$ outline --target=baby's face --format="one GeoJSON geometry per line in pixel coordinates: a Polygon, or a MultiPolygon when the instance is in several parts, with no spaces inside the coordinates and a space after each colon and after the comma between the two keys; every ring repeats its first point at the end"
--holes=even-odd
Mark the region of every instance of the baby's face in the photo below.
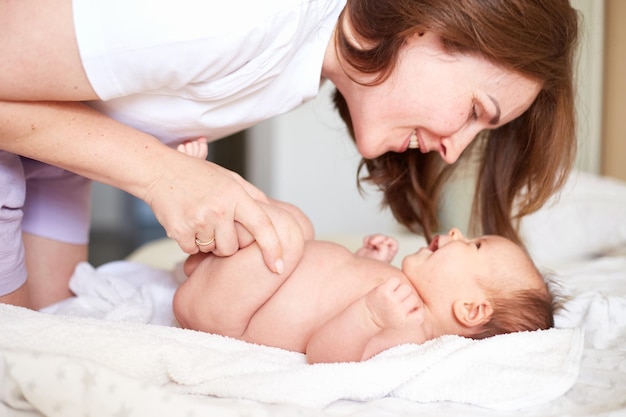
{"type": "Polygon", "coordinates": [[[403,272],[408,276],[427,307],[435,313],[449,314],[450,306],[457,300],[462,300],[476,294],[484,294],[486,288],[515,288],[519,286],[527,287],[541,284],[538,282],[514,282],[518,280],[527,280],[536,274],[511,273],[514,271],[519,271],[523,268],[532,268],[532,264],[521,248],[507,239],[497,236],[485,236],[474,239],[466,239],[458,229],[453,229],[446,235],[436,236],[428,248],[422,248],[415,253],[404,258],[402,265],[403,272]]]}

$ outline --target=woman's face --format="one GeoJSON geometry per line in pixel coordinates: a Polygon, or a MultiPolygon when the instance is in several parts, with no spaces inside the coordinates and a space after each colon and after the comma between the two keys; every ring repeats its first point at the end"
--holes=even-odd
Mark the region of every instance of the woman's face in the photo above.
{"type": "Polygon", "coordinates": [[[402,152],[407,150],[411,137],[415,132],[421,153],[437,151],[447,163],[453,163],[480,131],[499,127],[511,121],[528,109],[540,91],[540,84],[517,73],[498,67],[486,60],[472,55],[451,54],[444,52],[437,36],[427,33],[410,40],[400,54],[398,64],[390,77],[381,84],[367,87],[350,81],[338,87],[347,101],[352,119],[357,147],[363,158],[374,158],[389,151],[402,152]]]}

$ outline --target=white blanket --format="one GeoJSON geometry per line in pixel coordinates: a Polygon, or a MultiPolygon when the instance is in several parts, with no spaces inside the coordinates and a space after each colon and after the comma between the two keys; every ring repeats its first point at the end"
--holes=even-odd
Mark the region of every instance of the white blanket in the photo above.
{"type": "Polygon", "coordinates": [[[497,410],[518,409],[545,403],[564,394],[576,382],[583,348],[583,333],[577,328],[508,334],[477,341],[449,335],[420,345],[403,345],[388,350],[365,362],[307,365],[302,354],[247,343],[219,336],[150,323],[172,324],[171,297],[177,283],[172,274],[129,262],[114,262],[95,270],[86,264],[80,266],[72,280],[72,286],[79,296],[44,313],[0,305],[0,354],[11,378],[23,395],[30,388],[43,392],[93,389],[101,378],[106,379],[110,373],[165,387],[175,393],[200,394],[320,407],[341,399],[368,400],[389,396],[420,402],[449,401],[477,405],[497,410]],[[79,380],[64,377],[77,366],[83,373],[79,380]]]}

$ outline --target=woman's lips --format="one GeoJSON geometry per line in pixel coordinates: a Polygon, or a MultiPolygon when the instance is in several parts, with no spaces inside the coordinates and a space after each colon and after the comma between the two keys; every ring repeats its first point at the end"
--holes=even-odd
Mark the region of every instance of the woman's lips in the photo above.
{"type": "Polygon", "coordinates": [[[413,130],[405,140],[403,147],[403,151],[412,150],[417,150],[423,153],[427,153],[426,145],[423,139],[418,130],[413,130]]]}

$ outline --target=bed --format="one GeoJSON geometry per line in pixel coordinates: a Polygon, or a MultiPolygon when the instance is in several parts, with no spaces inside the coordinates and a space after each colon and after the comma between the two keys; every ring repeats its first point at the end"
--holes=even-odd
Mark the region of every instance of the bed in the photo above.
{"type": "MultiPolygon", "coordinates": [[[[478,416],[626,416],[626,183],[576,172],[560,196],[537,213],[525,219],[520,231],[539,267],[558,281],[565,308],[556,316],[556,329],[499,336],[479,342],[450,335],[419,346],[406,345],[393,348],[361,364],[304,365],[302,355],[177,328],[171,312],[171,297],[181,277],[180,261],[185,257],[169,239],[147,243],[127,259],[96,268],[81,263],[70,284],[77,296],[39,312],[0,304],[0,415],[15,416],[223,416],[478,416]]],[[[401,250],[395,262],[424,243],[421,237],[398,234],[401,250]]],[[[354,249],[360,245],[361,236],[324,236],[354,249]]]]}

